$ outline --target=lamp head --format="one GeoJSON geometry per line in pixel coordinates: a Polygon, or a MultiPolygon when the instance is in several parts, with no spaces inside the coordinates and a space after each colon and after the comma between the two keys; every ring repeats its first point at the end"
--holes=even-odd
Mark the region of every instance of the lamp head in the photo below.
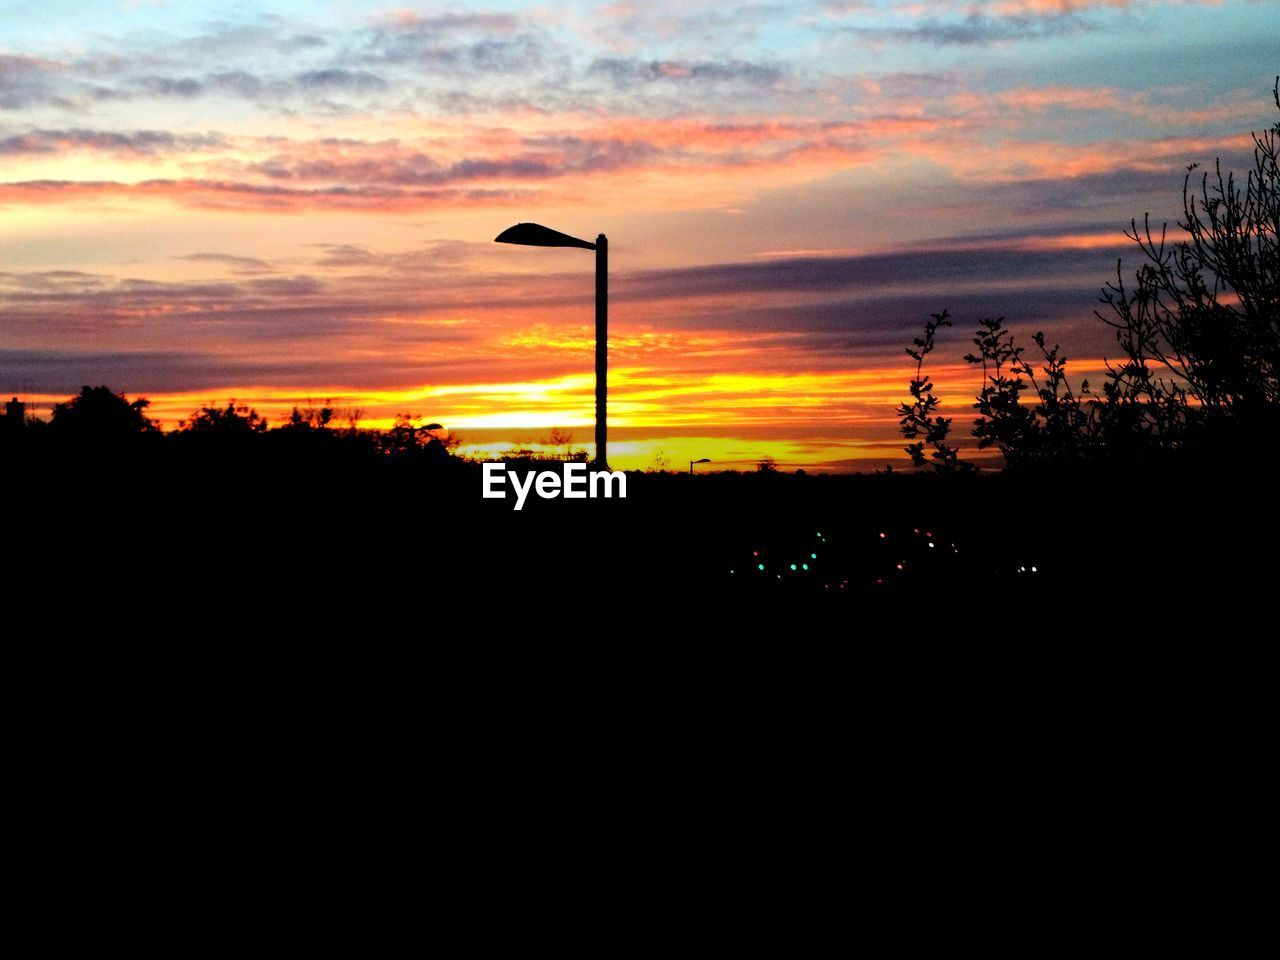
{"type": "Polygon", "coordinates": [[[504,231],[495,238],[495,242],[550,247],[575,247],[592,250],[596,249],[596,244],[575,238],[535,223],[519,223],[504,231]]]}

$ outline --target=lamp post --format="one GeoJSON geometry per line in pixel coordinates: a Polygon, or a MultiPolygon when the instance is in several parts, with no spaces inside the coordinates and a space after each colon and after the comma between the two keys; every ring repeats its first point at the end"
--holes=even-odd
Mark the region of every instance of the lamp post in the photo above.
{"type": "Polygon", "coordinates": [[[693,460],[690,461],[690,466],[689,471],[691,476],[695,475],[694,474],[694,468],[695,464],[703,464],[712,462],[707,458],[703,458],[695,461],[693,460]]]}
{"type": "Polygon", "coordinates": [[[495,238],[495,242],[548,247],[576,247],[596,251],[595,314],[596,335],[595,346],[595,436],[596,458],[592,466],[599,470],[609,470],[606,454],[607,436],[606,418],[607,396],[607,321],[608,289],[607,278],[608,246],[605,234],[599,234],[594,243],[575,238],[538,224],[530,223],[519,223],[504,231],[495,238]]]}

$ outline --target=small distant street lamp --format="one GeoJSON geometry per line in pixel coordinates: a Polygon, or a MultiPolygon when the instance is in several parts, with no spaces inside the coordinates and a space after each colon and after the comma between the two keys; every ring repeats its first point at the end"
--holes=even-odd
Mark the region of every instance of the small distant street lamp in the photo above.
{"type": "Polygon", "coordinates": [[[690,463],[690,475],[693,476],[694,474],[694,468],[695,464],[703,464],[713,462],[707,458],[703,458],[695,461],[691,460],[690,463]]]}
{"type": "Polygon", "coordinates": [[[495,242],[548,247],[576,247],[596,251],[595,320],[595,370],[596,374],[595,393],[595,436],[596,458],[592,466],[600,470],[609,470],[606,454],[607,356],[607,272],[608,248],[606,235],[599,234],[594,243],[575,238],[535,223],[519,223],[504,231],[495,238],[495,242]]]}

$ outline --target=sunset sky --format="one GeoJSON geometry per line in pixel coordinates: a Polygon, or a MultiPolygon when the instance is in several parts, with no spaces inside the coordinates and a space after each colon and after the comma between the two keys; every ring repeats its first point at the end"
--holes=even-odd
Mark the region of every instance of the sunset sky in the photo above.
{"type": "MultiPolygon", "coordinates": [[[[958,364],[974,321],[992,314],[1063,343],[1076,371],[1096,370],[1115,345],[1092,311],[1119,255],[1137,265],[1122,231],[1131,217],[1176,218],[1184,169],[1193,160],[1244,168],[1254,131],[1276,120],[1269,93],[1280,66],[1280,4],[1066,0],[951,2],[612,3],[134,2],[0,2],[0,391],[30,399],[40,415],[87,383],[146,397],[167,428],[203,404],[236,398],[274,419],[307,398],[361,411],[364,426],[387,426],[399,412],[442,422],[479,454],[569,429],[591,449],[593,257],[586,251],[497,246],[492,238],[516,221],[535,221],[586,239],[608,234],[611,266],[610,459],[615,467],[647,467],[660,450],[675,466],[705,456],[721,467],[749,466],[766,453],[785,466],[848,471],[904,461],[894,413],[913,370],[903,352],[930,313],[948,307],[957,320],[941,351],[958,364]]],[[[937,371],[946,413],[963,417],[979,380],[962,365],[937,371]]]]}

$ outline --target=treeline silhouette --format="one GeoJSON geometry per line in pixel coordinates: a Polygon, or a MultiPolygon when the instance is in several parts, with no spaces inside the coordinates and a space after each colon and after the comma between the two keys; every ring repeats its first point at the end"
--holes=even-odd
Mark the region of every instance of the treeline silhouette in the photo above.
{"type": "MultiPolygon", "coordinates": [[[[275,426],[236,402],[200,408],[175,431],[161,432],[147,415],[148,403],[99,387],[89,387],[55,407],[48,421],[13,424],[0,435],[0,462],[12,503],[10,529],[18,566],[31,588],[101,588],[111,595],[136,596],[141,586],[160,595],[194,596],[210,590],[230,604],[254,597],[308,596],[308,603],[333,603],[341,593],[393,588],[417,599],[467,594],[540,608],[606,601],[726,598],[752,604],[770,596],[802,598],[901,595],[917,589],[956,590],[983,577],[1005,579],[1023,591],[1040,588],[1017,569],[1043,566],[1031,529],[989,531],[970,521],[956,500],[930,496],[936,477],[810,475],[780,471],[768,456],[752,471],[689,475],[688,471],[632,471],[626,500],[528,500],[518,513],[510,500],[481,499],[481,463],[456,456],[434,425],[415,427],[406,417],[386,431],[358,430],[325,407],[304,406],[275,426]],[[927,545],[933,535],[948,551],[927,545]]],[[[505,459],[512,472],[553,468],[585,457],[567,432],[556,431],[537,448],[517,446],[505,459]]]]}
{"type": "MultiPolygon", "coordinates": [[[[1016,470],[829,475],[784,472],[767,460],[750,472],[631,471],[626,500],[528,500],[518,513],[510,500],[481,499],[481,464],[452,454],[437,431],[402,422],[385,431],[358,430],[308,406],[275,428],[236,403],[202,408],[175,431],[162,434],[146,416],[147,404],[96,386],[57,406],[48,422],[2,431],[0,461],[9,506],[10,588],[53,604],[50,591],[169,603],[300,604],[313,615],[362,607],[364,593],[395,595],[394,605],[429,616],[433,603],[463,609],[567,610],[604,604],[726,603],[739,613],[767,600],[884,602],[924,611],[966,602],[995,610],[1019,600],[1149,603],[1251,582],[1261,569],[1241,563],[1241,547],[1273,535],[1274,519],[1252,516],[1259,478],[1222,469],[1155,473],[1146,465],[1082,465],[1039,476],[1016,470]]],[[[565,434],[552,455],[519,448],[506,461],[515,472],[552,468],[581,456],[565,434]]]]}
{"type": "Polygon", "coordinates": [[[294,407],[284,422],[273,427],[253,409],[230,399],[225,406],[204,406],[178,424],[178,429],[166,433],[145,413],[151,402],[144,398],[131,399],[104,386],[84,386],[79,394],[54,406],[48,422],[28,415],[16,397],[8,404],[2,441],[9,450],[32,457],[90,453],[96,456],[213,457],[223,460],[252,456],[293,458],[310,455],[352,459],[445,462],[458,439],[443,433],[439,424],[414,425],[411,415],[399,415],[391,428],[384,430],[359,430],[357,411],[350,412],[345,428],[335,418],[336,410],[330,405],[294,407]]]}

